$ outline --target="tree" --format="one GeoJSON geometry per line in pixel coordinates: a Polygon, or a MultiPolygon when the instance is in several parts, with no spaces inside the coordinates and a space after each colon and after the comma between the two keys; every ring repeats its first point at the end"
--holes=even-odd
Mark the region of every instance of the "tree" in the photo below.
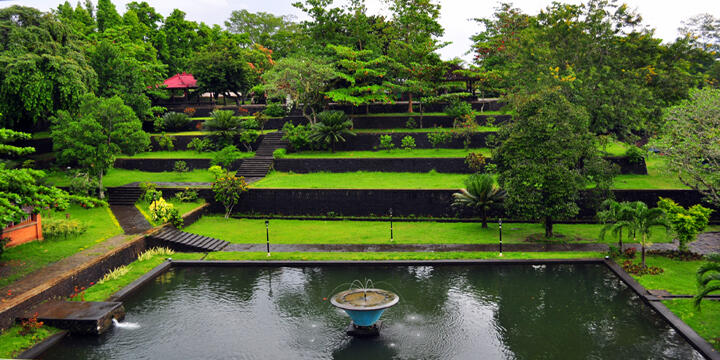
{"type": "Polygon", "coordinates": [[[645,257],[646,247],[651,245],[649,239],[652,234],[653,228],[658,227],[662,227],[667,230],[669,226],[666,216],[662,209],[658,208],[650,208],[644,203],[640,201],[636,201],[629,204],[628,208],[624,209],[620,216],[623,220],[616,222],[615,226],[622,226],[628,228],[633,238],[633,242],[636,242],[640,236],[642,268],[646,268],[645,257]]]}
{"type": "MultiPolygon", "coordinates": [[[[32,138],[30,134],[0,128],[0,155],[4,160],[0,163],[0,228],[5,228],[12,223],[18,223],[22,221],[28,216],[27,209],[34,213],[39,213],[43,208],[65,210],[71,202],[79,203],[86,207],[93,207],[107,204],[92,198],[71,195],[66,192],[55,187],[46,186],[42,184],[45,173],[39,170],[29,169],[12,169],[7,167],[6,159],[33,153],[35,149],[31,147],[16,147],[5,143],[32,138]]],[[[3,251],[4,242],[0,239],[0,256],[3,251]]]]}
{"type": "Polygon", "coordinates": [[[110,29],[122,25],[122,19],[117,11],[115,6],[111,0],[98,0],[96,16],[98,28],[98,31],[102,33],[107,29],[110,29]]]}
{"type": "Polygon", "coordinates": [[[0,10],[0,69],[0,111],[5,115],[0,126],[20,130],[30,130],[41,124],[57,111],[77,108],[82,95],[95,89],[97,82],[96,74],[88,64],[81,50],[81,43],[70,31],[53,17],[28,7],[12,6],[0,10]]]}
{"type": "Polygon", "coordinates": [[[250,77],[252,76],[250,68],[238,41],[232,37],[224,37],[220,41],[214,42],[204,47],[197,52],[190,61],[190,68],[198,83],[198,86],[201,92],[211,92],[216,95],[223,94],[228,98],[230,93],[234,93],[239,104],[240,93],[244,99],[250,87],[250,77]]]}
{"type": "Polygon", "coordinates": [[[230,110],[216,110],[211,113],[211,119],[207,120],[203,123],[203,128],[212,131],[216,131],[221,138],[224,146],[232,145],[234,137],[238,134],[241,121],[239,118],[234,116],[234,111],[230,110]]]}
{"type": "Polygon", "coordinates": [[[581,107],[571,104],[558,89],[549,89],[527,96],[513,104],[516,115],[513,121],[507,123],[498,131],[497,145],[492,151],[492,156],[497,166],[499,185],[507,191],[506,207],[510,214],[526,219],[541,219],[545,225],[545,237],[553,237],[553,220],[573,217],[579,212],[578,201],[582,192],[586,197],[593,193],[605,197],[612,181],[612,174],[607,163],[600,156],[595,137],[588,129],[589,121],[587,112],[581,107]]]}
{"type": "Polygon", "coordinates": [[[676,172],[681,182],[705,195],[708,201],[720,207],[720,144],[717,140],[720,136],[720,89],[705,88],[692,91],[689,99],[676,106],[669,108],[665,113],[663,119],[665,124],[655,145],[665,153],[669,169],[676,172]]]}
{"type": "Polygon", "coordinates": [[[444,34],[444,30],[438,21],[440,13],[440,5],[434,3],[430,0],[390,0],[390,9],[393,13],[392,26],[393,37],[388,54],[396,63],[396,73],[394,77],[397,81],[396,86],[399,91],[408,95],[408,112],[413,112],[413,102],[414,96],[433,96],[435,87],[439,82],[443,68],[437,51],[448,44],[436,40],[444,34]]]}
{"type": "Polygon", "coordinates": [[[697,235],[705,229],[709,222],[709,218],[712,210],[697,204],[687,209],[675,203],[673,200],[661,197],[658,203],[658,207],[663,210],[667,218],[671,228],[679,241],[679,251],[688,251],[688,245],[696,239],[697,235]]]}
{"type": "Polygon", "coordinates": [[[165,20],[164,24],[161,28],[161,32],[158,36],[165,38],[165,43],[167,47],[167,51],[160,54],[160,60],[168,66],[168,75],[172,75],[188,70],[188,63],[193,53],[199,48],[198,44],[200,41],[198,33],[198,23],[184,19],[186,14],[181,10],[175,9],[165,20]]]}
{"type": "Polygon", "coordinates": [[[626,220],[624,217],[628,212],[630,204],[629,202],[618,202],[612,199],[609,199],[603,202],[602,206],[608,209],[601,211],[597,214],[600,221],[604,224],[600,231],[599,238],[603,241],[606,234],[609,232],[616,236],[618,240],[618,246],[621,252],[623,249],[623,245],[622,241],[623,235],[623,229],[627,229],[627,224],[622,221],[626,220]]]}
{"type": "Polygon", "coordinates": [[[289,99],[296,106],[301,107],[303,115],[311,124],[317,123],[317,114],[326,101],[324,93],[329,83],[338,76],[335,70],[321,58],[306,55],[289,57],[278,60],[273,68],[263,74],[262,78],[263,84],[257,87],[257,90],[266,92],[269,98],[289,99]]]}
{"type": "Polygon", "coordinates": [[[346,141],[345,136],[355,136],[356,134],[351,130],[352,126],[352,121],[348,119],[344,112],[340,111],[322,111],[318,116],[319,122],[312,127],[312,132],[309,138],[314,142],[330,144],[331,152],[335,153],[335,147],[336,143],[346,141]]]}
{"type": "Polygon", "coordinates": [[[67,111],[59,111],[57,116],[53,118],[53,126],[51,132],[53,147],[60,163],[69,164],[77,164],[98,179],[100,199],[104,199],[104,194],[102,182],[104,174],[113,166],[115,157],[121,153],[128,155],[132,155],[147,148],[150,142],[149,137],[142,129],[142,125],[130,107],[124,104],[118,96],[109,99],[86,95],[76,113],[71,113],[67,111]]]}
{"type": "Polygon", "coordinates": [[[222,169],[216,166],[220,170],[219,174],[212,185],[212,189],[215,196],[215,200],[223,204],[225,208],[225,219],[228,219],[231,214],[234,207],[238,204],[240,197],[244,192],[248,191],[248,187],[243,176],[237,178],[236,174],[222,169]]]}
{"type": "Polygon", "coordinates": [[[697,278],[698,292],[694,298],[695,306],[699,308],[703,298],[713,292],[720,291],[720,254],[712,254],[707,257],[708,262],[700,266],[697,271],[697,278]]]}
{"type": "Polygon", "coordinates": [[[240,34],[247,34],[252,45],[259,45],[271,49],[277,56],[282,57],[286,56],[298,47],[301,37],[299,25],[293,21],[293,16],[287,15],[277,16],[269,13],[263,12],[252,13],[244,9],[242,10],[234,10],[231,14],[230,18],[225,23],[228,30],[233,33],[240,34]]]}
{"type": "Polygon", "coordinates": [[[329,49],[333,50],[335,54],[334,64],[341,83],[325,93],[334,102],[351,104],[355,106],[377,102],[392,102],[391,91],[392,86],[386,79],[390,60],[385,56],[377,56],[370,50],[357,51],[345,46],[337,45],[328,45],[329,49]]]}
{"type": "Polygon", "coordinates": [[[487,212],[493,208],[502,204],[506,196],[506,192],[495,185],[495,180],[490,174],[473,174],[465,181],[466,189],[460,189],[460,193],[454,193],[452,205],[455,208],[469,208],[475,211],[480,211],[482,222],[482,228],[487,228],[487,212]]]}

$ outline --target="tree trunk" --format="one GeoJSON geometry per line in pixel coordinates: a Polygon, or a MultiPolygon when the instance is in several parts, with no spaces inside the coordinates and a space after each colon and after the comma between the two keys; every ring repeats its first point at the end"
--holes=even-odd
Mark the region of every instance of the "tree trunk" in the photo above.
{"type": "Polygon", "coordinates": [[[484,208],[482,211],[482,228],[488,228],[487,221],[487,212],[484,208]]]}
{"type": "Polygon", "coordinates": [[[619,232],[619,243],[618,241],[620,251],[622,252],[623,251],[622,234],[622,229],[620,229],[619,232]]]}
{"type": "Polygon", "coordinates": [[[369,115],[369,103],[366,103],[365,105],[366,115],[369,115]]]}
{"type": "Polygon", "coordinates": [[[420,113],[420,117],[419,126],[422,130],[423,126],[423,115],[424,113],[423,104],[421,101],[419,104],[420,113]]]}
{"type": "Polygon", "coordinates": [[[544,221],[545,229],[545,237],[548,238],[552,238],[553,236],[553,224],[552,219],[550,216],[546,216],[544,221]]]}
{"type": "Polygon", "coordinates": [[[645,267],[646,269],[645,255],[646,251],[645,247],[646,235],[643,235],[643,240],[641,244],[641,262],[643,270],[645,267]]]}
{"type": "Polygon", "coordinates": [[[101,200],[105,198],[104,192],[103,189],[103,172],[101,171],[99,175],[98,183],[99,187],[99,197],[101,200]]]}
{"type": "Polygon", "coordinates": [[[408,96],[409,96],[408,105],[408,111],[409,113],[413,113],[413,97],[412,93],[409,93],[408,96]]]}

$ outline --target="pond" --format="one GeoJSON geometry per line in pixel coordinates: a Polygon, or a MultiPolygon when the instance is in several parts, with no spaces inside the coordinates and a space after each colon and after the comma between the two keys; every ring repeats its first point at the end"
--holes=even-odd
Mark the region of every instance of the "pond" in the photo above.
{"type": "Polygon", "coordinates": [[[515,265],[370,266],[364,265],[289,267],[174,267],[144,287],[124,303],[128,314],[124,323],[135,323],[137,327],[117,327],[98,337],[68,336],[44,355],[43,359],[558,359],[702,359],[689,344],[603,264],[582,264],[515,265]],[[377,287],[395,291],[400,297],[400,303],[385,312],[380,337],[368,339],[352,338],[344,333],[350,321],[345,313],[329,304],[330,295],[348,288],[349,282],[371,278],[377,287]]]}

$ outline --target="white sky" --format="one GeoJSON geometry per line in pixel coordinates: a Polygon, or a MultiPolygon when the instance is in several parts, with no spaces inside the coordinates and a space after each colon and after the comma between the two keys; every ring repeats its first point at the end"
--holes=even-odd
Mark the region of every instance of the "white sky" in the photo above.
{"type": "MultiPolygon", "coordinates": [[[[263,11],[276,14],[291,14],[301,19],[303,14],[290,5],[296,0],[170,0],[145,0],[163,15],[167,15],[176,7],[187,13],[187,18],[195,21],[223,25],[233,9],[246,9],[252,12],[263,11]]],[[[682,21],[701,13],[709,13],[720,19],[720,1],[716,0],[624,0],[630,7],[635,9],[642,15],[645,24],[656,29],[656,36],[666,41],[673,41],[678,35],[678,29],[682,21]]],[[[478,26],[469,19],[481,17],[489,17],[500,2],[494,0],[441,0],[442,12],[440,21],[445,29],[444,41],[453,42],[440,52],[444,60],[455,57],[470,58],[465,55],[471,44],[469,37],[478,31],[478,26]]],[[[0,8],[17,4],[45,10],[56,8],[63,0],[0,0],[0,8]]],[[[513,4],[527,13],[534,14],[549,4],[551,0],[515,0],[513,4]]],[[[366,0],[369,12],[374,13],[382,12],[387,7],[383,0],[366,0]]],[[[121,14],[125,10],[125,4],[132,0],[113,0],[121,14]]],[[[580,3],[581,1],[568,0],[567,3],[580,3]]],[[[70,0],[71,4],[75,4],[78,0],[70,0]]],[[[337,4],[345,0],[336,0],[337,4]]]]}

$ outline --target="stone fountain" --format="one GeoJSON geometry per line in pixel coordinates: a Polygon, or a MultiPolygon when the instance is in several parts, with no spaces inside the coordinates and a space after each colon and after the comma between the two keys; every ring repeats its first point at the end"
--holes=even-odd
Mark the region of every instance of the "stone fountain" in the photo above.
{"type": "Polygon", "coordinates": [[[362,287],[364,288],[354,288],[335,294],[331,299],[331,304],[336,307],[342,309],[351,317],[352,321],[346,331],[348,335],[359,337],[367,337],[378,336],[382,323],[379,319],[385,310],[397,304],[399,300],[399,296],[392,292],[380,289],[362,287]]]}

